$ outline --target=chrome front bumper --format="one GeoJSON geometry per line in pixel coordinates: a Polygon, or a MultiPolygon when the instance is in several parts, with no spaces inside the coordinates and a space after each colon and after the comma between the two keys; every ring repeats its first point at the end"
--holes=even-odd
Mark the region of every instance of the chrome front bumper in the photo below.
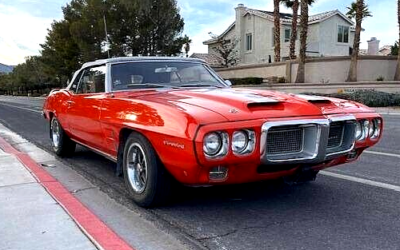
{"type": "MultiPolygon", "coordinates": [[[[308,163],[313,164],[322,162],[348,153],[353,150],[355,143],[355,139],[356,117],[347,115],[345,116],[334,116],[323,119],[307,119],[284,121],[279,121],[267,122],[263,124],[260,143],[261,162],[264,164],[301,164],[308,163]],[[285,152],[281,153],[273,151],[274,153],[269,152],[268,143],[269,136],[273,137],[272,133],[279,133],[280,127],[284,132],[287,127],[288,131],[296,129],[302,131],[302,137],[299,149],[293,152],[285,152]],[[330,136],[330,125],[338,122],[343,125],[342,138],[340,138],[340,145],[333,148],[328,148],[328,143],[330,136]]],[[[270,147],[274,143],[270,139],[269,143],[270,147]]],[[[289,143],[290,139],[286,142],[289,143]]]]}

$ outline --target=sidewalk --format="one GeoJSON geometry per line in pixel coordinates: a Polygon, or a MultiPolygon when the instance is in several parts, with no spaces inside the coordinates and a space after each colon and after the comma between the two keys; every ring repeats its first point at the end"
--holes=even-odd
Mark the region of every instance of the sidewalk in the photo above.
{"type": "Polygon", "coordinates": [[[128,198],[123,198],[120,194],[106,193],[102,190],[98,183],[91,182],[66,163],[42,149],[0,124],[0,250],[34,250],[73,249],[130,250],[162,250],[195,249],[200,245],[176,231],[174,227],[162,223],[145,210],[136,208],[128,198]],[[39,201],[43,201],[42,197],[33,197],[33,191],[40,189],[50,201],[48,201],[49,206],[40,206],[39,201]],[[54,215],[48,208],[61,208],[62,215],[66,217],[69,225],[65,226],[64,220],[54,215]],[[46,220],[53,221],[54,228],[50,231],[42,228],[46,220]],[[73,241],[79,235],[85,240],[73,241]],[[15,211],[17,208],[22,209],[26,214],[15,211]],[[87,242],[92,244],[79,246],[83,242],[87,242]],[[55,247],[50,244],[50,240],[54,240],[55,247]],[[20,185],[26,189],[19,190],[20,185]],[[122,199],[117,201],[113,198],[122,199]],[[45,231],[44,235],[40,234],[45,231]],[[22,196],[26,193],[26,197],[22,196]]]}
{"type": "Polygon", "coordinates": [[[0,249],[10,249],[14,250],[21,249],[69,249],[86,250],[97,249],[95,246],[79,228],[58,202],[57,203],[44,188],[15,156],[6,153],[0,149],[0,199],[1,203],[0,208],[0,249]]]}
{"type": "Polygon", "coordinates": [[[387,107],[385,108],[371,108],[373,109],[377,112],[383,115],[400,115],[400,107],[387,107]]]}

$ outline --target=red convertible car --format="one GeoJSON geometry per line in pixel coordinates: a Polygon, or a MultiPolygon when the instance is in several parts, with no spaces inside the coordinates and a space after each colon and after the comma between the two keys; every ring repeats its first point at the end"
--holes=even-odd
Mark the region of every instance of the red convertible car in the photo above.
{"type": "Polygon", "coordinates": [[[116,162],[118,174],[123,174],[129,192],[136,203],[145,207],[157,205],[167,200],[173,182],[177,181],[186,185],[201,186],[244,183],[285,177],[303,181],[314,180],[319,170],[354,161],[366,149],[377,143],[381,138],[383,122],[381,116],[362,104],[333,98],[288,94],[271,91],[233,88],[201,60],[180,58],[148,57],[131,57],[100,60],[84,64],[75,74],[69,86],[64,89],[53,91],[46,100],[43,108],[44,116],[50,123],[50,136],[55,154],[68,157],[75,151],[76,142],[116,162]]]}

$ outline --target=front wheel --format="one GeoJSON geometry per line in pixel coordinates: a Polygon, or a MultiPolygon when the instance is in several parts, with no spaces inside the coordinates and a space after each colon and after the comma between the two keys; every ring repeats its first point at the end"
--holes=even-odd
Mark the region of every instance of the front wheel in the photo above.
{"type": "Polygon", "coordinates": [[[76,143],[71,140],[65,132],[61,126],[57,118],[55,116],[51,119],[50,126],[50,136],[52,144],[53,151],[59,156],[70,156],[75,152],[76,144],[76,143]]]}
{"type": "Polygon", "coordinates": [[[168,199],[171,192],[172,178],[163,166],[150,142],[143,136],[137,133],[133,132],[128,138],[125,144],[123,159],[123,170],[125,183],[133,200],[140,206],[145,207],[149,207],[159,205],[165,203],[168,199]]]}

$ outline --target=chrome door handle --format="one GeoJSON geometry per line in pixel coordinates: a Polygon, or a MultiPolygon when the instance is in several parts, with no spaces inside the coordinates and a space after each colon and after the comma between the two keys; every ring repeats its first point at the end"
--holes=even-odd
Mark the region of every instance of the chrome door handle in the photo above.
{"type": "Polygon", "coordinates": [[[74,102],[70,100],[68,100],[67,103],[69,105],[73,104],[74,102]]]}

